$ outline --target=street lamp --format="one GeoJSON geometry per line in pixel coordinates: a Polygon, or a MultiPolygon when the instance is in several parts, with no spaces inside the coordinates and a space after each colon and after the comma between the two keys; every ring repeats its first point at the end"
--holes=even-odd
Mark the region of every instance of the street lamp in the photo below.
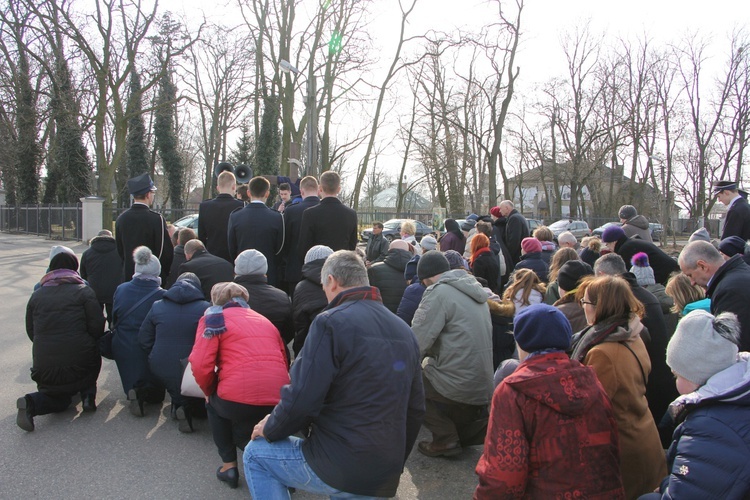
{"type": "MultiPolygon", "coordinates": [[[[307,167],[306,174],[318,177],[317,146],[317,128],[316,97],[316,79],[312,72],[307,79],[306,114],[307,112],[306,141],[307,167]]],[[[290,73],[299,76],[303,74],[288,61],[282,59],[278,65],[283,72],[290,73]]]]}

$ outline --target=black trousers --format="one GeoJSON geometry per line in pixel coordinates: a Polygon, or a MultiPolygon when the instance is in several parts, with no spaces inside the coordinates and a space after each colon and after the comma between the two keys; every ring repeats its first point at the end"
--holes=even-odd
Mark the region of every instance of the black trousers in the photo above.
{"type": "MultiPolygon", "coordinates": [[[[32,414],[35,416],[63,412],[69,407],[76,392],[49,392],[45,391],[26,394],[32,401],[32,414]]],[[[79,391],[82,398],[88,395],[96,396],[96,386],[79,391]]]]}
{"type": "Polygon", "coordinates": [[[442,396],[423,374],[423,381],[426,411],[424,419],[424,426],[433,434],[433,443],[440,445],[460,444],[460,446],[469,446],[483,444],[487,430],[489,413],[486,406],[471,405],[454,401],[442,396]]]}
{"type": "Polygon", "coordinates": [[[251,437],[255,425],[273,410],[274,406],[255,406],[224,400],[214,394],[209,397],[209,402],[206,406],[209,422],[214,440],[223,463],[237,462],[237,448],[244,450],[251,437]]]}

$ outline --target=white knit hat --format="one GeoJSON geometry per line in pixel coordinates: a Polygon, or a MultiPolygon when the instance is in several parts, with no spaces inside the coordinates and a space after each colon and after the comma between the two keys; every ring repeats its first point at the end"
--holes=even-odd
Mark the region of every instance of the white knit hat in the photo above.
{"type": "Polygon", "coordinates": [[[311,248],[307,252],[304,259],[304,263],[306,264],[313,261],[321,259],[325,259],[334,252],[330,247],[323,245],[316,245],[311,248]]]}
{"type": "Polygon", "coordinates": [[[268,270],[268,265],[266,257],[260,251],[253,249],[243,250],[236,258],[234,271],[237,276],[247,275],[266,275],[268,270]]]}
{"type": "Polygon", "coordinates": [[[135,249],[133,253],[135,264],[135,273],[138,273],[158,277],[161,273],[161,264],[157,257],[154,256],[149,247],[141,246],[135,249]]]}
{"type": "Polygon", "coordinates": [[[736,316],[732,313],[723,313],[715,317],[706,311],[702,310],[696,310],[681,319],[667,347],[666,362],[673,372],[689,381],[699,385],[704,385],[710,377],[734,364],[737,360],[739,335],[739,324],[736,316]]]}
{"type": "Polygon", "coordinates": [[[67,253],[71,255],[75,255],[74,251],[68,247],[67,246],[59,245],[55,245],[51,247],[49,256],[49,260],[51,261],[53,257],[60,253],[67,253]]]}

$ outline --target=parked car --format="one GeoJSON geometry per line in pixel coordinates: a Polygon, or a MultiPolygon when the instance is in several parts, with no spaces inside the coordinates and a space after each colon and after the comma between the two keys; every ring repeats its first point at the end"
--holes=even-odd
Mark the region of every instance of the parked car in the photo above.
{"type": "Polygon", "coordinates": [[[199,214],[192,214],[181,218],[172,224],[179,228],[189,228],[195,231],[197,237],[198,233],[198,224],[199,214]]]}
{"type": "Polygon", "coordinates": [[[534,230],[539,227],[543,225],[541,221],[536,219],[526,219],[530,235],[533,234],[534,230]]]}
{"type": "Polygon", "coordinates": [[[549,226],[550,230],[553,232],[555,239],[562,233],[569,230],[579,241],[584,237],[592,235],[592,233],[588,225],[585,221],[563,219],[556,222],[549,226]]]}
{"type": "Polygon", "coordinates": [[[660,241],[661,238],[663,234],[663,225],[658,223],[649,223],[649,227],[653,241],[660,241]]]}
{"type": "Polygon", "coordinates": [[[617,222],[608,222],[603,225],[596,228],[592,231],[592,235],[601,238],[602,234],[603,234],[604,230],[611,226],[621,226],[621,223],[617,222]]]}
{"type": "MultiPolygon", "coordinates": [[[[409,219],[392,219],[383,223],[384,228],[382,234],[389,242],[395,239],[400,239],[400,231],[402,222],[409,219]]],[[[415,220],[416,232],[415,237],[417,241],[420,241],[424,235],[436,233],[433,228],[419,221],[415,220]]],[[[372,228],[369,228],[362,231],[361,235],[362,241],[367,242],[372,234],[372,228]]]]}

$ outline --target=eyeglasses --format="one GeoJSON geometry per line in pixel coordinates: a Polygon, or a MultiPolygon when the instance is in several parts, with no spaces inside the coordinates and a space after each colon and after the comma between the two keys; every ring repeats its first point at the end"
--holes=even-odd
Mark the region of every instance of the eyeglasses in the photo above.
{"type": "Polygon", "coordinates": [[[593,306],[596,306],[596,303],[588,301],[587,301],[583,298],[582,297],[579,301],[581,305],[582,306],[586,304],[593,306]]]}

